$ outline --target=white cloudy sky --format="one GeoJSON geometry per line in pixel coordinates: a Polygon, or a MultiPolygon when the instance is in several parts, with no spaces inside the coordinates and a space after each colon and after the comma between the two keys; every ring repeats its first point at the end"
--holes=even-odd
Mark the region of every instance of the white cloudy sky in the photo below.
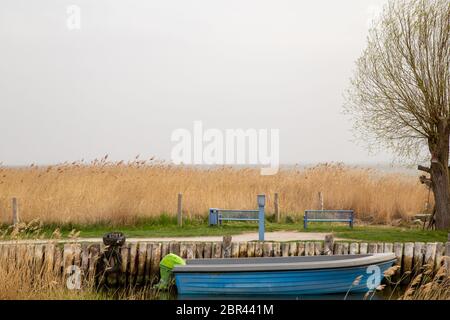
{"type": "Polygon", "coordinates": [[[287,0],[95,0],[2,0],[0,6],[0,162],[9,165],[71,161],[83,158],[87,160],[109,154],[112,159],[132,159],[136,155],[169,159],[173,144],[170,140],[171,132],[178,128],[192,128],[193,120],[202,120],[205,128],[280,128],[280,157],[282,163],[304,163],[334,161],[353,163],[372,163],[389,162],[392,156],[382,153],[370,156],[366,149],[353,141],[350,120],[342,114],[343,93],[347,86],[356,60],[365,46],[369,19],[385,0],[331,0],[309,1],[287,0]],[[67,7],[73,4],[81,8],[81,30],[67,29],[67,7]]]}

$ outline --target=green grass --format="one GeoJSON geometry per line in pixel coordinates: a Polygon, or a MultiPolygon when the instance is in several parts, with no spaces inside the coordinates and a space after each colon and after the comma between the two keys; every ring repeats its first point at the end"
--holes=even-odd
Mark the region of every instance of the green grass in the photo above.
{"type": "Polygon", "coordinates": [[[355,226],[352,230],[348,226],[342,225],[323,223],[310,224],[307,232],[333,232],[336,237],[360,241],[379,242],[446,242],[450,231],[422,230],[422,228],[417,226],[405,227],[397,227],[381,225],[355,226]]]}
{"type": "MultiPolygon", "coordinates": [[[[143,219],[137,221],[131,225],[114,225],[103,223],[84,225],[71,224],[59,225],[43,225],[40,230],[40,234],[48,238],[58,227],[63,237],[68,237],[73,229],[80,231],[80,238],[102,237],[105,233],[113,231],[121,231],[128,237],[173,237],[204,236],[214,236],[235,235],[247,232],[257,232],[257,224],[249,222],[229,222],[219,227],[209,227],[206,219],[202,218],[186,219],[183,223],[183,227],[178,227],[176,217],[171,217],[167,215],[162,215],[157,218],[143,219]]],[[[274,223],[270,217],[266,223],[266,231],[288,231],[334,233],[335,237],[351,240],[373,242],[413,242],[417,241],[426,242],[447,241],[448,231],[441,231],[423,230],[418,227],[365,226],[355,226],[352,230],[345,224],[317,223],[308,224],[308,229],[304,231],[302,223],[293,221],[280,223],[274,223]]],[[[31,238],[37,233],[22,233],[31,238]]],[[[6,225],[0,228],[5,229],[6,225]]]]}

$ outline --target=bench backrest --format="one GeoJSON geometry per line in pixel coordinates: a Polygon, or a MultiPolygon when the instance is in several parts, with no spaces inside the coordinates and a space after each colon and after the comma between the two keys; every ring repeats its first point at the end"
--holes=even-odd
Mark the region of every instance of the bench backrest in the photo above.
{"type": "Polygon", "coordinates": [[[225,220],[232,221],[258,221],[258,238],[260,242],[265,240],[264,232],[265,233],[265,194],[257,194],[257,202],[258,210],[232,210],[226,209],[210,208],[209,213],[209,226],[221,224],[221,222],[225,220]]]}
{"type": "Polygon", "coordinates": [[[223,221],[259,221],[259,210],[236,210],[226,209],[210,208],[209,220],[209,224],[212,225],[220,224],[222,220],[223,221]]]}
{"type": "Polygon", "coordinates": [[[332,220],[347,220],[352,218],[354,213],[353,210],[305,210],[305,218],[309,220],[315,219],[332,220]]]}
{"type": "Polygon", "coordinates": [[[347,222],[352,229],[353,226],[354,214],[353,210],[305,210],[304,219],[304,228],[307,228],[308,221],[317,222],[347,222]]]}

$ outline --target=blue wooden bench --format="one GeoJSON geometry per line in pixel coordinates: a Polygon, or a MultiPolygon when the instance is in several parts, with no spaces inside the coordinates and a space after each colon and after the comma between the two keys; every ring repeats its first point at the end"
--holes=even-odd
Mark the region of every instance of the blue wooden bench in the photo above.
{"type": "Polygon", "coordinates": [[[209,208],[209,225],[221,225],[223,221],[259,221],[259,210],[233,210],[227,209],[209,208]]]}
{"type": "Polygon", "coordinates": [[[354,218],[354,210],[305,210],[304,217],[304,229],[307,229],[308,222],[343,222],[348,223],[350,228],[353,228],[354,218]]]}
{"type": "Polygon", "coordinates": [[[222,225],[223,221],[258,221],[259,237],[259,241],[264,241],[265,223],[265,195],[258,195],[257,198],[258,210],[236,210],[213,208],[209,209],[209,226],[218,225],[222,225]]]}

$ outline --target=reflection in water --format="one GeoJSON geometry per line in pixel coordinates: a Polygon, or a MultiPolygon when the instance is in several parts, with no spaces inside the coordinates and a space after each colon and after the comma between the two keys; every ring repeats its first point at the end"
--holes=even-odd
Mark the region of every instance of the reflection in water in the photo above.
{"type": "Polygon", "coordinates": [[[162,299],[193,300],[345,300],[380,300],[397,299],[405,289],[396,287],[395,293],[390,287],[386,287],[383,291],[372,292],[366,295],[366,293],[349,293],[346,297],[345,293],[321,295],[304,295],[300,296],[296,295],[272,295],[250,296],[241,295],[237,296],[227,295],[178,295],[174,292],[162,299]]]}
{"type": "MultiPolygon", "coordinates": [[[[226,295],[203,296],[199,295],[178,295],[176,299],[183,300],[344,300],[345,296],[345,292],[344,294],[338,294],[316,295],[304,295],[300,296],[292,295],[277,295],[273,296],[269,295],[253,296],[248,296],[242,295],[238,296],[226,295]]],[[[361,294],[349,294],[346,298],[346,300],[364,300],[364,293],[361,294]]],[[[376,293],[372,298],[372,300],[384,300],[385,298],[382,294],[376,293]]]]}
{"type": "Polygon", "coordinates": [[[394,292],[392,287],[386,286],[385,290],[368,293],[349,293],[346,297],[345,293],[321,295],[257,295],[253,296],[241,295],[178,295],[174,286],[168,291],[151,289],[151,287],[121,291],[111,290],[107,290],[103,293],[110,298],[115,299],[128,299],[151,300],[228,300],[232,301],[239,300],[381,300],[398,299],[399,296],[402,295],[405,289],[404,287],[397,287],[394,292]]]}

